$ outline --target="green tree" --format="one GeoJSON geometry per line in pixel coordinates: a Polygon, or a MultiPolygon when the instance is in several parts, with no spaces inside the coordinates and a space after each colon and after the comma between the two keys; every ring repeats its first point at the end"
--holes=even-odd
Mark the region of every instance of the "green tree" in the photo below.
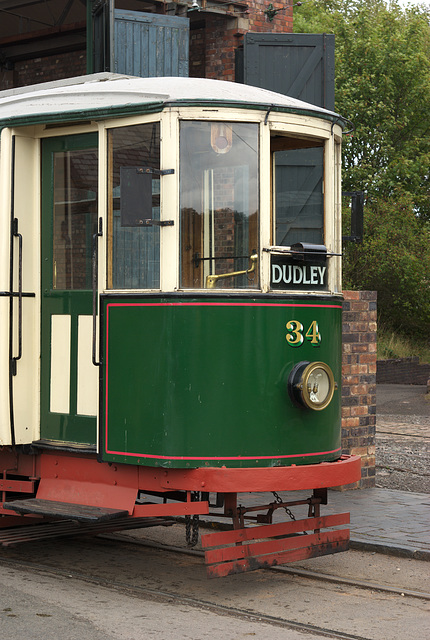
{"type": "Polygon", "coordinates": [[[418,336],[426,338],[430,335],[430,229],[428,225],[423,225],[416,215],[413,202],[410,196],[395,192],[389,202],[382,200],[369,201],[366,206],[363,244],[347,244],[344,250],[344,288],[358,288],[378,291],[378,303],[379,319],[384,327],[396,330],[411,337],[418,336]]]}
{"type": "Polygon", "coordinates": [[[349,190],[363,189],[371,197],[391,198],[400,191],[411,196],[416,211],[424,219],[430,220],[430,10],[426,6],[403,9],[393,1],[389,7],[381,0],[309,0],[294,9],[294,31],[316,33],[327,32],[334,33],[336,40],[336,111],[352,121],[355,130],[344,141],[344,189],[349,190]]]}
{"type": "Polygon", "coordinates": [[[294,11],[294,29],[298,32],[318,33],[325,32],[334,33],[336,40],[336,111],[353,122],[354,131],[344,136],[343,171],[344,191],[362,190],[366,192],[363,244],[349,244],[344,249],[344,288],[378,290],[378,318],[386,327],[413,337],[429,337],[430,331],[430,10],[424,6],[402,9],[394,0],[389,6],[382,0],[307,0],[294,11]]]}

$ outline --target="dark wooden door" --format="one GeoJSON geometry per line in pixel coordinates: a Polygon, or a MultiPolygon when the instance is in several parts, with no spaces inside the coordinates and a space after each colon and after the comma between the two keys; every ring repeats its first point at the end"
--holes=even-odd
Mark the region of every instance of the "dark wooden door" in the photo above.
{"type": "Polygon", "coordinates": [[[330,110],[334,110],[334,34],[283,34],[249,33],[245,35],[243,53],[237,57],[236,79],[241,82],[281,93],[330,110]]]}

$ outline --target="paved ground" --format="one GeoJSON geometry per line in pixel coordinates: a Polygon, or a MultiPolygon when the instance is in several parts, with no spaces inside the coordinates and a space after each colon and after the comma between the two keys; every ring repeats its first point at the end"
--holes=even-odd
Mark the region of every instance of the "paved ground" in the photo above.
{"type": "Polygon", "coordinates": [[[376,487],[413,492],[430,493],[430,397],[425,386],[397,385],[377,385],[377,421],[376,444],[376,487]]]}
{"type": "Polygon", "coordinates": [[[324,509],[333,512],[351,511],[351,547],[360,548],[430,560],[430,495],[420,493],[392,490],[381,488],[343,492],[329,491],[329,505],[324,509]]]}
{"type": "MultiPolygon", "coordinates": [[[[422,493],[392,490],[380,488],[340,492],[335,490],[329,490],[328,505],[321,507],[321,514],[351,512],[351,548],[367,550],[425,560],[430,560],[430,495],[422,493]]],[[[266,504],[274,500],[270,492],[260,494],[240,494],[239,502],[245,505],[256,504],[266,504]]],[[[295,500],[308,497],[310,492],[280,493],[284,500],[295,500]]],[[[304,518],[307,514],[307,507],[295,507],[293,511],[296,517],[304,518]]],[[[279,509],[274,521],[285,520],[285,514],[279,509]]]]}
{"type": "Polygon", "coordinates": [[[430,417],[430,395],[426,393],[426,386],[420,385],[377,384],[377,416],[391,415],[403,416],[417,416],[430,417]]]}
{"type": "MultiPolygon", "coordinates": [[[[327,637],[322,632],[315,635],[278,626],[277,621],[292,621],[348,633],[350,638],[366,638],[370,640],[414,640],[428,637],[428,601],[402,594],[408,591],[426,593],[430,592],[428,563],[412,559],[359,551],[330,555],[295,563],[293,568],[335,577],[335,581],[316,580],[282,571],[258,571],[229,576],[218,580],[208,580],[202,556],[174,554],[147,546],[124,544],[122,540],[78,538],[23,545],[20,549],[2,550],[0,578],[0,639],[6,640],[146,640],[151,638],[179,640],[301,640],[327,637]],[[357,580],[376,586],[376,590],[359,588],[353,583],[357,580]]],[[[180,547],[185,545],[184,526],[175,525],[164,530],[178,529],[176,537],[180,547]]],[[[153,534],[158,542],[160,532],[153,528],[153,534]]]]}
{"type": "Polygon", "coordinates": [[[354,492],[351,496],[351,508],[353,523],[352,540],[357,543],[375,544],[390,549],[398,549],[407,553],[425,554],[426,558],[430,559],[430,408],[430,394],[426,393],[426,386],[412,385],[377,385],[377,417],[376,488],[364,491],[368,498],[370,509],[366,512],[361,505],[364,500],[363,492],[354,492]]]}

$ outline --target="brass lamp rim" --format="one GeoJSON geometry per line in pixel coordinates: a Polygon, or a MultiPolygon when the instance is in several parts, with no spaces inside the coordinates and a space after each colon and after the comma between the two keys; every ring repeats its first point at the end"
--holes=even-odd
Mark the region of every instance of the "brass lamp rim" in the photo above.
{"type": "Polygon", "coordinates": [[[309,363],[303,371],[300,382],[300,389],[302,398],[305,406],[314,410],[322,410],[328,406],[333,397],[336,385],[335,384],[333,373],[331,369],[326,363],[318,361],[316,362],[309,363]],[[326,373],[329,383],[329,391],[323,401],[318,403],[311,399],[309,384],[309,376],[318,369],[322,369],[326,373]]]}

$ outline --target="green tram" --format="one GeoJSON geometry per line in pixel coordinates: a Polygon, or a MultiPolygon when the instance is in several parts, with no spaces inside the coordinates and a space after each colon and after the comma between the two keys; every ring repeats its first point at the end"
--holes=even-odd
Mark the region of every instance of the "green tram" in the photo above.
{"type": "Polygon", "coordinates": [[[2,493],[0,525],[2,536],[34,529],[42,522],[79,521],[87,528],[144,526],[185,515],[189,537],[196,539],[198,515],[213,514],[231,519],[232,530],[203,535],[209,574],[217,576],[347,549],[349,530],[329,528],[348,522],[349,514],[321,516],[320,505],[326,503],[327,488],[354,482],[360,477],[360,458],[341,455],[341,283],[340,174],[343,119],[334,113],[260,88],[206,79],[176,78],[139,78],[110,74],[97,74],[0,93],[0,466],[2,493]],[[308,503],[308,518],[272,522],[277,509],[308,503]],[[277,491],[309,490],[311,497],[301,500],[281,498],[277,491]],[[251,494],[274,491],[275,499],[251,494]]]}

